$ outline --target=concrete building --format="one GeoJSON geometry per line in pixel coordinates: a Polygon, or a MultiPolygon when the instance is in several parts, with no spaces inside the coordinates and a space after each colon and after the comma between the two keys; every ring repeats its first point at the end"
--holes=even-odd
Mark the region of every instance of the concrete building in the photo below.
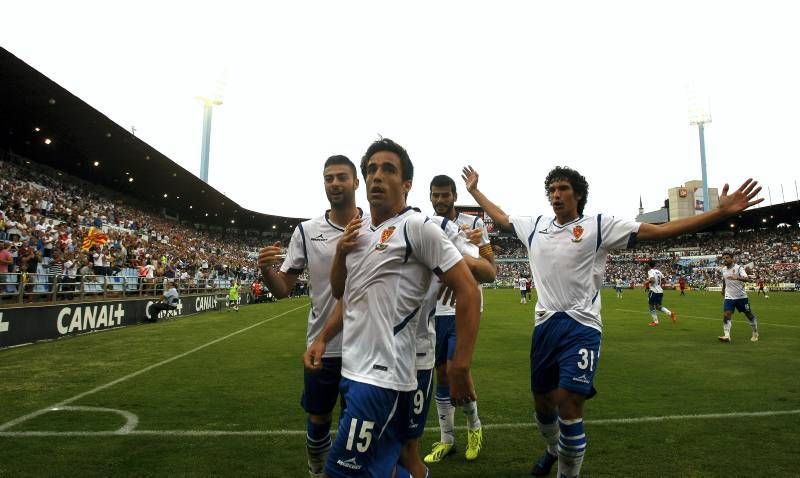
{"type": "MultiPolygon", "coordinates": [[[[703,212],[703,199],[702,181],[698,180],[687,181],[684,186],[671,188],[668,190],[669,218],[671,220],[692,216],[703,212]]],[[[709,188],[710,209],[717,208],[719,199],[717,188],[709,188]]]]}

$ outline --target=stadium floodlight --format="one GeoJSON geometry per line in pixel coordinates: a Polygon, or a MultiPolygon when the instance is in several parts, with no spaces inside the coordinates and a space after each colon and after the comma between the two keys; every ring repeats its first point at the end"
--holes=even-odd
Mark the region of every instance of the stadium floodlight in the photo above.
{"type": "Polygon", "coordinates": [[[50,145],[52,142],[50,138],[45,138],[44,142],[46,145],[50,145]]]}
{"type": "Polygon", "coordinates": [[[98,162],[100,161],[94,161],[93,164],[95,167],[98,167],[100,163],[98,162]]]}
{"type": "Polygon", "coordinates": [[[697,125],[699,134],[701,162],[703,197],[703,211],[710,211],[710,200],[708,190],[708,185],[705,148],[704,130],[705,124],[711,123],[710,105],[707,96],[699,94],[694,87],[690,87],[688,105],[689,121],[690,125],[697,125]]]}

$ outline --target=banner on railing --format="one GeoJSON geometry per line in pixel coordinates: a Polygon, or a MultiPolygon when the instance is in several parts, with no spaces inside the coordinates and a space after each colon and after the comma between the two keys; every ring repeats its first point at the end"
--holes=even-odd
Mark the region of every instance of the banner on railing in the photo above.
{"type": "MultiPolygon", "coordinates": [[[[0,309],[0,348],[44,340],[137,324],[151,318],[148,311],[150,305],[157,301],[156,297],[134,299],[67,303],[53,305],[40,305],[0,309]]],[[[217,309],[221,295],[208,294],[181,297],[175,310],[161,312],[158,318],[170,318],[217,309]]]]}

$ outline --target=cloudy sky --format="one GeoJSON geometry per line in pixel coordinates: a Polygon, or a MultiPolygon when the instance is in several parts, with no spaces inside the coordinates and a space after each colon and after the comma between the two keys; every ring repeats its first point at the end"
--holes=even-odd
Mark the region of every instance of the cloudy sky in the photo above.
{"type": "MultiPolygon", "coordinates": [[[[770,186],[773,202],[781,202],[780,184],[787,200],[796,200],[795,180],[800,180],[800,119],[800,80],[798,8],[791,2],[522,2],[417,1],[178,2],[122,2],[76,1],[11,2],[4,5],[0,44],[126,128],[135,126],[137,135],[187,169],[198,175],[203,111],[195,97],[221,89],[224,104],[213,113],[210,183],[245,207],[266,213],[310,217],[325,209],[321,170],[326,156],[342,153],[357,161],[371,141],[382,135],[406,145],[417,170],[409,202],[430,210],[426,187],[433,174],[459,175],[461,165],[471,164],[481,173],[480,188],[508,212],[533,215],[548,211],[542,183],[549,168],[562,163],[580,170],[591,181],[588,209],[633,218],[641,195],[647,211],[660,207],[668,189],[700,176],[698,133],[687,124],[689,96],[707,98],[713,119],[706,132],[710,186],[753,176],[770,186]]],[[[459,203],[473,203],[462,188],[459,203]]],[[[357,201],[366,207],[363,187],[357,201]]]]}

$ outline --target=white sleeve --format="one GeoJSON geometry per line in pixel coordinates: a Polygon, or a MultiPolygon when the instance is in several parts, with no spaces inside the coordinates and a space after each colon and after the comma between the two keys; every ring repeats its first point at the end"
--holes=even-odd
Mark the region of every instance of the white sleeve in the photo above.
{"type": "Polygon", "coordinates": [[[747,278],[749,277],[747,273],[746,274],[746,270],[743,266],[739,266],[739,277],[742,278],[747,278]]]}
{"type": "Polygon", "coordinates": [[[301,222],[295,229],[286,252],[286,256],[280,268],[281,272],[299,275],[306,268],[307,262],[307,254],[305,234],[301,222]]]}
{"type": "Polygon", "coordinates": [[[528,250],[530,249],[531,240],[535,231],[536,224],[541,217],[535,218],[528,216],[509,216],[509,221],[512,225],[517,238],[523,243],[528,250]]]}
{"type": "Polygon", "coordinates": [[[444,232],[446,236],[455,246],[462,255],[467,255],[475,258],[479,257],[479,251],[478,247],[467,240],[460,232],[461,232],[457,225],[453,221],[448,221],[444,226],[444,232]]]}
{"type": "Polygon", "coordinates": [[[481,243],[477,246],[484,246],[490,243],[488,232],[485,225],[483,220],[479,217],[477,217],[475,223],[475,228],[480,229],[482,233],[481,243]]]}
{"type": "Polygon", "coordinates": [[[420,216],[419,218],[414,218],[406,222],[403,231],[415,257],[433,271],[438,274],[446,272],[462,260],[462,256],[438,225],[424,217],[420,216]]]}
{"type": "Polygon", "coordinates": [[[655,274],[653,270],[649,270],[651,271],[648,271],[647,278],[648,280],[652,278],[655,278],[655,274]]]}
{"type": "Polygon", "coordinates": [[[622,249],[631,248],[635,245],[640,225],[640,223],[630,220],[618,219],[612,216],[608,217],[606,216],[598,215],[599,226],[598,245],[598,249],[601,247],[608,251],[616,249],[622,249]]]}

